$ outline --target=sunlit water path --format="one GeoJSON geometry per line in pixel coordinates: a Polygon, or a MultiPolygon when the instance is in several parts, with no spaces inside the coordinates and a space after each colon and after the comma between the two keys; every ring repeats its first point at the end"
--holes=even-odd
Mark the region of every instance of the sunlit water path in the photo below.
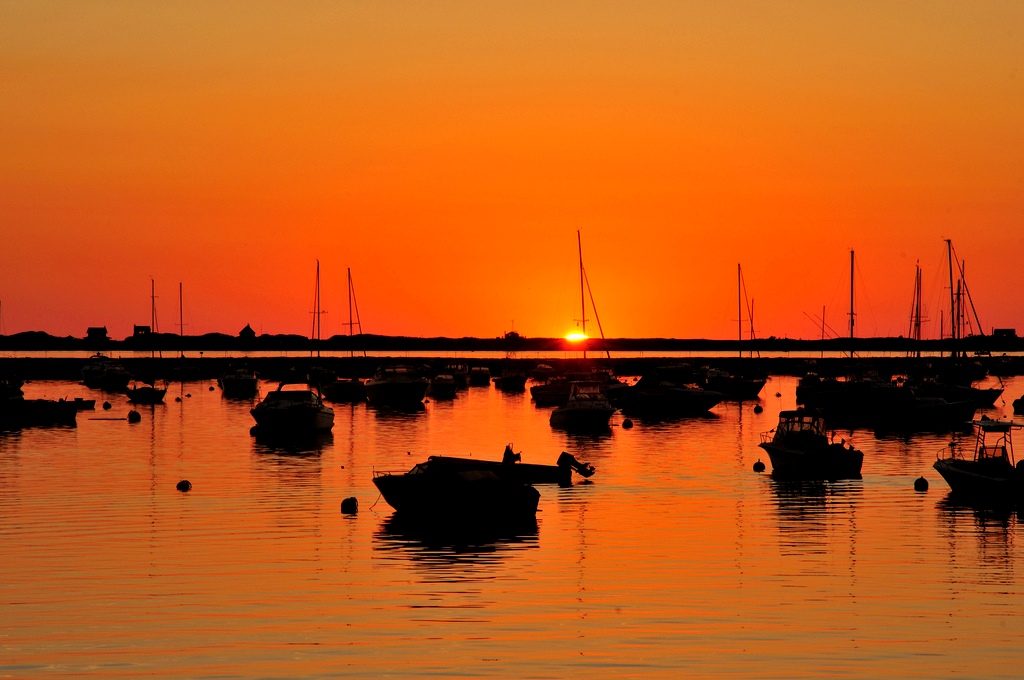
{"type": "MultiPolygon", "coordinates": [[[[75,429],[30,429],[0,436],[0,676],[137,677],[595,676],[908,677],[1019,677],[1024,654],[1024,544],[1017,516],[956,505],[931,465],[949,435],[881,439],[859,430],[852,437],[866,455],[863,480],[824,484],[784,485],[752,472],[760,433],[774,427],[779,409],[794,406],[795,380],[775,377],[762,392],[763,414],[754,414],[752,403],[719,405],[712,417],[618,427],[605,437],[574,437],[549,428],[548,409],[535,408],[527,394],[505,395],[491,388],[471,388],[450,402],[430,402],[421,414],[399,415],[337,404],[333,436],[316,451],[281,451],[250,438],[250,403],[225,400],[206,383],[173,384],[165,405],[141,408],[142,423],[103,419],[127,414],[125,397],[101,394],[72,383],[41,382],[25,385],[28,397],[89,396],[112,401],[113,409],[81,412],[75,429]],[[551,463],[563,449],[598,467],[592,482],[564,489],[543,487],[536,529],[469,539],[421,534],[391,523],[392,512],[371,485],[372,470],[403,470],[430,454],[450,453],[497,459],[508,441],[530,462],[551,463]],[[338,504],[349,495],[359,498],[359,514],[341,515],[338,504]],[[932,482],[928,493],[915,493],[912,480],[923,474],[932,482]],[[186,477],[194,486],[188,494],[174,489],[186,477]]],[[[991,416],[1012,412],[1008,402],[1024,393],[1024,379],[1014,378],[991,416]]]]}

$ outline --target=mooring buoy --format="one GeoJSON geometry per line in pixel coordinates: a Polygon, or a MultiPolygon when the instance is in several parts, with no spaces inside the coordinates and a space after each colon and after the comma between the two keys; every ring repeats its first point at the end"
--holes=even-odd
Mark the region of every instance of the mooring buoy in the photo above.
{"type": "Polygon", "coordinates": [[[187,492],[191,490],[192,486],[191,482],[186,479],[178,482],[176,486],[176,490],[183,492],[187,492]]]}
{"type": "Polygon", "coordinates": [[[127,419],[129,423],[136,423],[140,422],[142,418],[140,413],[133,409],[128,414],[127,419]]]}
{"type": "Polygon", "coordinates": [[[215,391],[214,385],[213,387],[212,384],[209,388],[209,391],[215,391]]]}
{"type": "Polygon", "coordinates": [[[110,403],[111,402],[106,401],[102,404],[102,408],[105,410],[110,410],[112,407],[110,403]]]}
{"type": "Polygon", "coordinates": [[[753,412],[756,414],[759,414],[763,412],[763,407],[759,404],[755,404],[753,408],[753,412]]]}
{"type": "Polygon", "coordinates": [[[345,498],[341,503],[341,512],[345,514],[357,514],[358,510],[358,500],[354,497],[345,498]]]}
{"type": "Polygon", "coordinates": [[[914,485],[914,489],[920,492],[927,491],[929,485],[927,480],[922,476],[915,480],[914,485]]]}
{"type": "Polygon", "coordinates": [[[759,458],[753,465],[753,470],[759,473],[764,471],[766,466],[759,458]]]}
{"type": "Polygon", "coordinates": [[[624,419],[621,426],[625,429],[630,429],[633,427],[633,423],[631,419],[627,418],[625,419],[624,419]]]}

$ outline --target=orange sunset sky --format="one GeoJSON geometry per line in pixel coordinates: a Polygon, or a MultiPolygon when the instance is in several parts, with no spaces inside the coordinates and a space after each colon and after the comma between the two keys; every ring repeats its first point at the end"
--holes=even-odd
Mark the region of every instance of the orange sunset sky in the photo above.
{"type": "Polygon", "coordinates": [[[736,265],[741,262],[759,336],[818,337],[817,314],[845,333],[851,248],[857,255],[857,335],[907,335],[916,260],[924,267],[925,337],[937,337],[940,311],[949,306],[944,241],[951,238],[961,259],[983,327],[1024,327],[1024,2],[155,2],[31,2],[0,3],[0,301],[4,334],[35,330],[83,336],[87,326],[104,325],[119,339],[150,319],[150,278],[156,282],[160,331],[177,332],[179,281],[184,287],[186,333],[236,332],[247,323],[264,333],[310,333],[316,259],[321,261],[323,334],[343,333],[348,314],[345,267],[353,271],[364,332],[421,336],[495,336],[512,328],[528,337],[565,335],[579,316],[576,229],[581,230],[586,268],[605,333],[609,337],[736,337],[736,265]]]}

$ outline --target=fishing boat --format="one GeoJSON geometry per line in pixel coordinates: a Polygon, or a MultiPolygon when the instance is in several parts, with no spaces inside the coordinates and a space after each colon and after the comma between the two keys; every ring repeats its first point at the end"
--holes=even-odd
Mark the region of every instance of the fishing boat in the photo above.
{"type": "Polygon", "coordinates": [[[847,479],[860,479],[864,454],[842,439],[840,443],[834,442],[834,435],[827,432],[824,419],[816,413],[802,409],[780,411],[778,424],[774,430],[762,433],[760,447],[766,451],[771,461],[773,476],[779,477],[826,480],[847,479]]]}
{"type": "Polygon", "coordinates": [[[1002,419],[996,420],[983,417],[972,422],[976,434],[973,454],[968,458],[955,442],[950,444],[950,457],[936,459],[933,466],[946,481],[954,494],[988,500],[1024,500],[1024,463],[1015,463],[1011,435],[1013,430],[1023,428],[1024,424],[1002,419]]]}
{"type": "Polygon", "coordinates": [[[368,401],[371,405],[396,408],[415,407],[421,404],[429,384],[428,380],[420,375],[413,368],[402,365],[388,365],[380,367],[372,378],[366,382],[365,386],[368,401]]]}
{"type": "Polygon", "coordinates": [[[275,391],[269,393],[250,412],[257,424],[258,432],[265,434],[292,435],[299,436],[331,431],[333,427],[335,413],[331,407],[324,405],[322,398],[318,391],[307,389],[284,389],[287,385],[296,383],[282,382],[275,391]]]}
{"type": "Polygon", "coordinates": [[[401,514],[423,518],[442,518],[452,520],[478,520],[530,518],[536,515],[540,494],[533,486],[513,480],[486,466],[466,466],[429,457],[427,461],[417,464],[406,473],[374,471],[372,481],[388,504],[401,514]]]}
{"type": "Polygon", "coordinates": [[[581,383],[572,383],[569,396],[565,405],[557,407],[552,411],[549,420],[551,427],[570,430],[598,430],[608,428],[610,419],[615,410],[603,392],[600,383],[581,383]]]}

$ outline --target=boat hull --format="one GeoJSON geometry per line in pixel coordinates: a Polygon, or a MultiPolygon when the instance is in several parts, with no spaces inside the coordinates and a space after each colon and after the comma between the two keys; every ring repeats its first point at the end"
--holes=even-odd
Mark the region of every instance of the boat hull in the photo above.
{"type": "Polygon", "coordinates": [[[933,465],[949,486],[953,494],[966,497],[989,500],[995,499],[1008,500],[1018,500],[1024,498],[1024,472],[1000,460],[976,461],[953,458],[937,460],[933,465]]]}
{"type": "Polygon", "coordinates": [[[304,434],[329,431],[333,428],[334,418],[334,413],[332,409],[303,408],[273,409],[261,409],[257,407],[250,411],[262,433],[293,434],[304,434]]]}
{"type": "Polygon", "coordinates": [[[840,444],[829,444],[824,447],[809,449],[797,449],[771,442],[762,442],[759,446],[767,452],[772,465],[772,475],[783,478],[829,480],[861,478],[861,471],[863,460],[863,453],[840,444]]]}
{"type": "Polygon", "coordinates": [[[430,472],[398,474],[379,473],[372,480],[387,503],[398,512],[422,517],[443,518],[448,517],[501,518],[532,517],[536,515],[540,494],[532,486],[508,481],[488,471],[476,470],[439,469],[430,472]]]}
{"type": "Polygon", "coordinates": [[[367,399],[371,405],[389,407],[406,407],[421,404],[426,393],[428,383],[424,380],[420,381],[398,382],[370,380],[365,385],[367,399]]]}

